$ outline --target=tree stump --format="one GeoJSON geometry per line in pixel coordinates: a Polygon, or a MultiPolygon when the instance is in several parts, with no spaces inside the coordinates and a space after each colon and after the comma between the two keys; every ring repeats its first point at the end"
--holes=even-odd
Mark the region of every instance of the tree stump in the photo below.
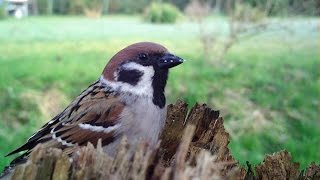
{"type": "Polygon", "coordinates": [[[188,114],[188,105],[182,101],[178,101],[173,105],[168,105],[168,112],[165,127],[161,136],[161,142],[156,150],[151,150],[143,143],[137,145],[137,149],[133,154],[129,152],[129,145],[125,138],[118,148],[117,155],[113,158],[104,153],[100,141],[96,147],[89,143],[85,146],[80,148],[71,158],[58,149],[44,149],[40,144],[32,153],[27,163],[17,166],[11,177],[12,180],[25,179],[37,180],[48,179],[60,180],[77,179],[131,179],[135,180],[146,179],[161,179],[165,180],[174,179],[283,179],[320,179],[320,166],[313,163],[304,171],[299,171],[299,163],[295,163],[291,162],[291,156],[287,151],[283,151],[270,155],[266,156],[264,162],[255,167],[255,175],[249,163],[246,171],[232,156],[228,148],[229,140],[229,135],[225,130],[223,124],[223,119],[219,116],[219,112],[211,109],[204,104],[198,104],[194,105],[188,114]]]}

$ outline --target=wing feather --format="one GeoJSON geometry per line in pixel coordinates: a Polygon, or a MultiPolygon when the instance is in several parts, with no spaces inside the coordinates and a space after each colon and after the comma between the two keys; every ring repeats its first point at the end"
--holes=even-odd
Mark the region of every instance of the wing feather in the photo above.
{"type": "MultiPolygon", "coordinates": [[[[65,149],[68,154],[73,152],[73,146],[84,145],[89,142],[95,145],[101,138],[103,146],[112,142],[117,134],[117,129],[119,126],[119,116],[124,108],[124,103],[119,100],[118,95],[114,92],[105,90],[101,83],[97,81],[80,94],[67,108],[42,127],[39,131],[31,136],[25,144],[8,154],[7,156],[23,151],[30,153],[37,144],[41,143],[46,147],[53,147],[65,149]]],[[[20,157],[16,159],[24,159],[20,157]]]]}

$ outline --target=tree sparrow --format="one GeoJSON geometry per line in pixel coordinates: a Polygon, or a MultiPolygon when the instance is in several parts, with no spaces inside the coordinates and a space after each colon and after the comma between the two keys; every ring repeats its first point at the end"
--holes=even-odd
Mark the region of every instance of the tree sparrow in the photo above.
{"type": "Polygon", "coordinates": [[[129,144],[134,144],[141,140],[146,142],[150,147],[154,147],[158,141],[159,135],[164,126],[166,114],[165,104],[166,100],[164,93],[169,69],[182,63],[183,59],[172,54],[164,47],[158,44],[150,42],[141,42],[129,46],[123,49],[113,56],[104,69],[100,78],[85,90],[64,110],[47,123],[37,132],[30,137],[25,144],[8,154],[7,156],[24,151],[22,155],[13,160],[7,170],[26,161],[29,155],[37,144],[42,143],[44,147],[52,147],[61,148],[66,154],[71,154],[77,149],[74,147],[85,145],[89,142],[96,145],[99,139],[101,139],[102,145],[106,153],[112,156],[115,154],[116,148],[123,136],[127,136],[129,144]]]}

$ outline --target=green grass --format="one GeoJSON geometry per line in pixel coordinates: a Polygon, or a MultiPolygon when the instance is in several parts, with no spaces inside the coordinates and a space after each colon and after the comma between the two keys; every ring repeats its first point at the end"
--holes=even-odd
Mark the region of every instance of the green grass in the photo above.
{"type": "MultiPolygon", "coordinates": [[[[95,20],[79,17],[33,17],[20,20],[10,19],[0,21],[0,161],[0,170],[9,163],[12,157],[3,158],[4,155],[23,143],[28,137],[57,112],[62,109],[75,97],[92,82],[98,78],[108,59],[116,52],[129,44],[139,41],[153,41],[163,44],[176,54],[188,60],[182,66],[172,69],[169,79],[167,90],[168,103],[174,102],[179,98],[187,100],[191,105],[196,102],[207,103],[216,109],[220,109],[225,121],[226,127],[231,136],[230,148],[236,159],[243,163],[247,160],[255,164],[262,161],[265,153],[271,153],[284,149],[290,151],[295,161],[300,161],[303,168],[313,161],[320,162],[319,146],[320,142],[319,121],[319,75],[318,71],[320,58],[318,42],[319,34],[316,26],[320,19],[287,19],[279,21],[288,24],[292,23],[293,34],[289,34],[284,31],[269,31],[248,40],[239,42],[228,52],[222,65],[214,65],[205,61],[202,52],[201,46],[197,37],[197,28],[196,24],[186,21],[173,25],[154,25],[143,23],[138,17],[112,16],[95,20]]],[[[227,27],[225,18],[211,18],[207,20],[208,28],[218,30],[222,36],[226,33],[227,27]]]]}

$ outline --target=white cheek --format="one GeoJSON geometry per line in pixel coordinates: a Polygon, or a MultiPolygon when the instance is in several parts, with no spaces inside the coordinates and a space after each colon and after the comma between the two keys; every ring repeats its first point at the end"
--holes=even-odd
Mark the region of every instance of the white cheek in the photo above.
{"type": "MultiPolygon", "coordinates": [[[[119,82],[109,81],[104,78],[103,75],[100,77],[100,81],[113,89],[117,91],[123,92],[127,92],[135,95],[144,96],[148,96],[152,97],[153,95],[152,81],[155,72],[153,67],[151,66],[143,66],[139,64],[132,62],[131,62],[124,65],[123,64],[123,68],[130,70],[137,70],[143,72],[143,75],[138,83],[134,86],[130,84],[122,82],[119,82]]],[[[115,73],[113,78],[117,79],[117,73],[115,73]]]]}

